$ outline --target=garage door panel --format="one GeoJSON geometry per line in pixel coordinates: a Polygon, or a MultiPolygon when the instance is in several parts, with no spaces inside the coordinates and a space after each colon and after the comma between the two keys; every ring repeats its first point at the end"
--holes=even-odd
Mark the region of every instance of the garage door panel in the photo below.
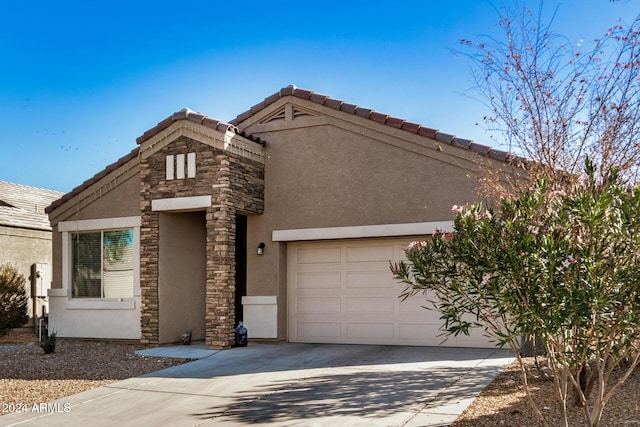
{"type": "Polygon", "coordinates": [[[358,342],[375,343],[379,343],[383,344],[392,342],[394,338],[394,332],[395,328],[394,323],[390,322],[384,323],[368,323],[347,323],[347,339],[351,342],[360,341],[358,342]]]}
{"type": "Polygon", "coordinates": [[[298,248],[295,253],[296,262],[301,265],[308,264],[333,263],[341,263],[341,251],[340,247],[330,247],[328,248],[298,248]]]}
{"type": "Polygon", "coordinates": [[[361,297],[348,297],[346,300],[346,314],[362,314],[373,315],[377,314],[382,315],[393,315],[395,311],[395,305],[394,301],[387,298],[361,297]]]}
{"type": "Polygon", "coordinates": [[[394,258],[394,249],[393,245],[385,245],[383,246],[376,246],[370,247],[366,246],[350,247],[346,247],[346,262],[351,263],[364,262],[368,263],[375,262],[387,262],[394,258]]]}
{"type": "Polygon", "coordinates": [[[417,323],[401,323],[399,325],[399,336],[401,340],[416,342],[440,342],[443,338],[437,336],[443,332],[439,330],[439,324],[417,323]]]}
{"type": "Polygon", "coordinates": [[[299,289],[333,289],[340,288],[342,283],[341,274],[339,271],[326,271],[324,272],[300,272],[296,273],[296,278],[294,286],[299,289]]]}
{"type": "Polygon", "coordinates": [[[346,274],[346,288],[383,288],[392,289],[397,288],[394,283],[390,273],[386,274],[390,271],[387,267],[386,272],[384,269],[380,269],[365,271],[348,271],[346,274]]]}
{"type": "Polygon", "coordinates": [[[312,297],[308,298],[302,297],[294,299],[295,303],[293,309],[295,314],[341,314],[341,299],[338,297],[312,297]]]}
{"type": "MultiPolygon", "coordinates": [[[[341,241],[288,243],[288,332],[290,341],[297,342],[377,344],[388,345],[440,345],[444,338],[440,329],[440,313],[422,307],[432,307],[425,295],[419,294],[405,300],[398,298],[404,290],[404,285],[397,283],[389,269],[389,261],[396,262],[404,258],[404,249],[412,239],[400,238],[394,239],[346,240],[341,241]]],[[[493,347],[492,343],[478,331],[474,331],[471,337],[451,337],[442,345],[465,347],[493,347]]]]}
{"type": "Polygon", "coordinates": [[[296,330],[298,339],[303,342],[305,341],[314,342],[323,342],[316,340],[331,339],[331,342],[336,342],[340,340],[341,336],[341,322],[329,322],[315,321],[313,322],[295,322],[294,326],[296,330]]]}
{"type": "Polygon", "coordinates": [[[413,315],[422,316],[429,313],[433,313],[436,319],[439,318],[440,314],[433,310],[429,310],[432,306],[431,302],[427,301],[423,295],[416,295],[411,297],[404,300],[400,300],[399,311],[399,315],[413,315]]]}

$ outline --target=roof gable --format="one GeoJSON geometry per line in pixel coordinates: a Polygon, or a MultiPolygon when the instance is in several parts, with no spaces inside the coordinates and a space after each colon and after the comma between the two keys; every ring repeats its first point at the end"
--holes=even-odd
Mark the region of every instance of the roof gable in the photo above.
{"type": "Polygon", "coordinates": [[[208,128],[217,130],[223,133],[232,132],[263,146],[266,144],[259,138],[255,138],[250,135],[246,134],[235,126],[193,111],[187,108],[173,114],[160,122],[152,128],[144,132],[144,134],[136,139],[137,144],[141,144],[150,139],[180,120],[187,120],[204,126],[208,128]]]}
{"type": "MultiPolygon", "coordinates": [[[[138,146],[129,153],[110,165],[69,192],[46,208],[47,214],[52,212],[120,168],[141,156],[147,156],[163,145],[178,137],[171,134],[169,138],[160,143],[158,142],[173,131],[183,132],[195,126],[200,126],[204,129],[210,129],[212,133],[219,132],[223,137],[221,144],[252,158],[259,159],[263,157],[261,150],[266,143],[260,139],[247,134],[232,125],[185,108],[164,119],[155,126],[136,139],[138,146]],[[256,149],[252,149],[248,144],[255,144],[256,149]],[[243,138],[233,137],[237,135],[243,138]]],[[[197,138],[207,138],[206,134],[192,130],[193,135],[198,134],[197,138]]]]}
{"type": "MultiPolygon", "coordinates": [[[[283,98],[291,96],[305,100],[349,114],[361,117],[397,129],[401,130],[482,155],[494,160],[509,163],[516,161],[523,161],[519,157],[507,152],[495,149],[489,146],[479,144],[472,140],[463,138],[399,118],[395,117],[324,95],[290,85],[271,95],[230,121],[231,125],[242,127],[245,122],[250,121],[267,107],[283,98]]],[[[278,110],[267,117],[261,119],[261,124],[284,118],[284,110],[278,110]]]]}

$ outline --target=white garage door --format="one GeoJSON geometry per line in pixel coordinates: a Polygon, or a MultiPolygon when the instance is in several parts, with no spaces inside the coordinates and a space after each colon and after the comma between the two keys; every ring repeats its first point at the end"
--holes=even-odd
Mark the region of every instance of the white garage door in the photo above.
{"type": "MultiPolygon", "coordinates": [[[[395,281],[389,269],[389,261],[398,261],[404,257],[403,249],[412,240],[405,239],[375,239],[288,243],[288,326],[289,342],[409,345],[440,345],[443,339],[439,327],[442,323],[437,312],[421,307],[427,304],[424,296],[419,295],[402,302],[398,297],[403,289],[403,285],[395,281]]],[[[471,337],[451,337],[441,345],[460,347],[494,347],[478,330],[471,337]]]]}

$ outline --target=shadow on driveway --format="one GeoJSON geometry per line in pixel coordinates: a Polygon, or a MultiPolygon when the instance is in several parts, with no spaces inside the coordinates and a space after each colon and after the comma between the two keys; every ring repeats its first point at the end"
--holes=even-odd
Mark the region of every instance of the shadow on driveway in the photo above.
{"type": "Polygon", "coordinates": [[[62,399],[57,403],[69,408],[68,412],[9,414],[0,418],[9,425],[63,427],[70,425],[115,426],[139,426],[250,425],[354,426],[358,425],[387,426],[449,425],[471,400],[493,380],[512,359],[507,351],[492,349],[475,349],[355,345],[289,344],[252,344],[248,347],[220,351],[204,359],[122,381],[62,399]]]}
{"type": "Polygon", "coordinates": [[[238,391],[225,405],[214,405],[199,413],[191,414],[201,420],[219,418],[242,424],[265,423],[281,423],[289,421],[325,418],[355,417],[362,419],[385,417],[394,412],[417,412],[437,400],[438,406],[453,404],[469,396],[475,396],[487,386],[486,376],[493,378],[497,372],[496,367],[475,368],[472,376],[461,381],[467,372],[458,368],[437,367],[416,371],[365,371],[319,375],[293,382],[289,380],[268,381],[263,385],[238,391]]]}

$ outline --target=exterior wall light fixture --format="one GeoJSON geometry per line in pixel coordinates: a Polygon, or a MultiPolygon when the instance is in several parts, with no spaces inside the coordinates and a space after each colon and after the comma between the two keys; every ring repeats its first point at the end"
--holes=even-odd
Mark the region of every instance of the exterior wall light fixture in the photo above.
{"type": "Polygon", "coordinates": [[[265,246],[265,244],[264,242],[260,242],[257,248],[257,255],[263,255],[264,250],[265,246]]]}

